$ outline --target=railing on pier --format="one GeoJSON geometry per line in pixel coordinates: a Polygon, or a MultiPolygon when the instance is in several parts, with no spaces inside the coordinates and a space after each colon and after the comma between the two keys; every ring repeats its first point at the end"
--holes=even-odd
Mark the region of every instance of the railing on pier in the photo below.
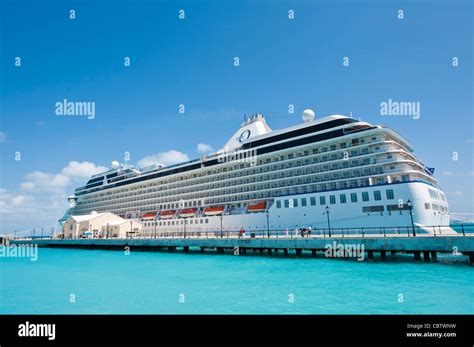
{"type": "MultiPolygon", "coordinates": [[[[459,236],[474,236],[474,224],[453,224],[449,225],[423,226],[374,227],[342,228],[312,228],[311,233],[308,228],[268,230],[247,230],[243,235],[240,230],[194,231],[158,231],[148,230],[133,234],[127,237],[129,239],[134,239],[174,238],[178,239],[187,238],[283,238],[321,238],[336,237],[338,238],[351,237],[418,237],[429,236],[436,237],[444,234],[445,231],[455,230],[459,236]]],[[[43,239],[50,238],[50,236],[37,236],[32,234],[19,237],[25,239],[43,239]]],[[[100,238],[107,238],[104,234],[100,238]]],[[[15,239],[19,236],[11,238],[15,239]]]]}

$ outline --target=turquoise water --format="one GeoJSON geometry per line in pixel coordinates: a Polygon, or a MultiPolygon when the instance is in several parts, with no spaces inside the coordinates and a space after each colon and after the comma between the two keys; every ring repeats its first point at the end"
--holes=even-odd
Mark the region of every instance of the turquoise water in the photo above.
{"type": "Polygon", "coordinates": [[[466,265],[466,257],[441,257],[437,263],[414,262],[411,257],[400,256],[394,257],[388,256],[389,261],[361,262],[349,260],[302,257],[235,256],[230,255],[136,252],[126,255],[120,251],[52,249],[41,248],[36,263],[24,258],[0,258],[0,313],[34,314],[39,313],[202,313],[273,313],[339,314],[446,313],[474,313],[474,268],[466,265]]]}

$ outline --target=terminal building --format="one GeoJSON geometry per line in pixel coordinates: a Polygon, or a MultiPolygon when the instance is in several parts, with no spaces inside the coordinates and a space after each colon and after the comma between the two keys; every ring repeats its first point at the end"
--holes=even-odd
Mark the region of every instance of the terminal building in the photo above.
{"type": "Polygon", "coordinates": [[[63,224],[63,238],[73,238],[96,237],[100,238],[105,237],[127,237],[131,234],[139,233],[142,227],[141,223],[134,220],[128,220],[109,212],[99,213],[94,211],[89,214],[83,215],[71,215],[63,224]]]}

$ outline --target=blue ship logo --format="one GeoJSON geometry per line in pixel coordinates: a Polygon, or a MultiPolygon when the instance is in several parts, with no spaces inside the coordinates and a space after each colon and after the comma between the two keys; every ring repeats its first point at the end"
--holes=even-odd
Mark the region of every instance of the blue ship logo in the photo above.
{"type": "Polygon", "coordinates": [[[236,139],[241,143],[250,137],[251,131],[247,129],[248,130],[243,131],[241,135],[236,139]]]}

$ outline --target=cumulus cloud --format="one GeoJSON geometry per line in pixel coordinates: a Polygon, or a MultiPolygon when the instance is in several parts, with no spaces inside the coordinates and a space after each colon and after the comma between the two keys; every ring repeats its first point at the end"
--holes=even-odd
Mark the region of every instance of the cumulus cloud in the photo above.
{"type": "Polygon", "coordinates": [[[71,182],[71,178],[62,174],[53,174],[47,173],[40,171],[35,171],[26,175],[25,178],[28,180],[20,185],[21,189],[25,191],[50,192],[54,192],[63,191],[71,182]]]}
{"type": "Polygon", "coordinates": [[[199,143],[197,146],[196,150],[200,153],[204,154],[209,153],[214,151],[214,150],[210,145],[202,143],[199,143]]]}
{"type": "Polygon", "coordinates": [[[63,192],[73,181],[86,180],[96,173],[107,171],[107,168],[101,166],[97,166],[93,163],[87,162],[82,162],[72,161],[58,173],[54,174],[40,171],[34,171],[25,175],[26,181],[20,184],[20,189],[23,191],[28,191],[56,193],[63,192]]]}
{"type": "Polygon", "coordinates": [[[9,193],[6,189],[0,189],[0,214],[11,214],[18,210],[19,207],[21,211],[22,209],[30,207],[34,199],[32,196],[24,195],[17,195],[9,193]]]}
{"type": "Polygon", "coordinates": [[[71,161],[66,167],[62,169],[61,173],[65,176],[69,177],[73,179],[77,179],[82,180],[90,178],[93,175],[107,170],[107,167],[97,166],[93,163],[89,162],[85,162],[71,161]]]}
{"type": "Polygon", "coordinates": [[[150,166],[152,165],[159,164],[167,166],[187,161],[190,159],[186,154],[176,150],[171,150],[169,151],[147,156],[138,161],[137,166],[142,167],[150,166]]]}
{"type": "Polygon", "coordinates": [[[80,181],[84,181],[94,174],[108,170],[107,168],[88,162],[71,161],[63,168],[57,172],[53,173],[38,171],[33,171],[25,175],[25,181],[20,184],[20,192],[7,191],[6,189],[0,188],[0,229],[10,234],[13,229],[54,226],[59,218],[64,214],[68,206],[66,199],[68,189],[72,189],[80,181]]]}

